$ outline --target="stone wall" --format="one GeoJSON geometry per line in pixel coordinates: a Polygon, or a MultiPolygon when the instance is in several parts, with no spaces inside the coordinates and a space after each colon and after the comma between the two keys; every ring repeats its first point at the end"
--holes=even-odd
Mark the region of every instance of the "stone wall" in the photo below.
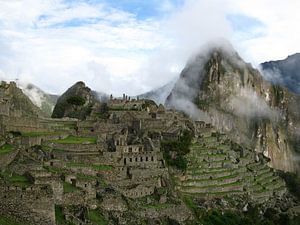
{"type": "Polygon", "coordinates": [[[148,119],[144,119],[142,122],[142,128],[146,130],[156,130],[160,131],[164,129],[166,126],[165,121],[160,119],[154,119],[150,118],[148,119]]]}
{"type": "Polygon", "coordinates": [[[19,152],[19,150],[14,150],[11,152],[6,154],[2,154],[0,158],[0,169],[6,168],[15,158],[19,152]]]}
{"type": "Polygon", "coordinates": [[[10,105],[9,101],[4,99],[0,99],[0,115],[2,115],[9,116],[10,112],[10,105]]]}
{"type": "Polygon", "coordinates": [[[103,149],[103,146],[99,144],[67,144],[55,143],[51,143],[51,147],[54,149],[59,149],[64,150],[68,152],[99,152],[100,149],[103,149]]]}
{"type": "Polygon", "coordinates": [[[158,163],[158,156],[156,152],[145,152],[143,153],[132,153],[124,154],[122,159],[121,161],[121,165],[125,166],[129,166],[146,167],[157,167],[158,163]]]}
{"type": "Polygon", "coordinates": [[[139,198],[151,195],[154,193],[154,186],[152,186],[148,187],[143,185],[139,185],[136,187],[131,189],[121,190],[121,193],[125,196],[131,198],[139,198]]]}
{"type": "Polygon", "coordinates": [[[162,176],[168,176],[168,172],[167,169],[163,168],[147,169],[143,170],[139,169],[134,169],[133,167],[130,171],[133,180],[145,179],[157,177],[162,176]]]}
{"type": "Polygon", "coordinates": [[[1,202],[0,207],[0,214],[7,215],[17,219],[19,223],[23,223],[45,225],[55,225],[55,216],[54,203],[52,193],[49,188],[44,186],[40,186],[32,189],[22,190],[13,188],[5,187],[0,187],[0,198],[1,202]]]}
{"type": "Polygon", "coordinates": [[[66,138],[69,135],[67,134],[52,134],[50,135],[43,135],[31,137],[32,136],[26,137],[28,136],[21,137],[21,144],[27,148],[37,145],[42,145],[44,142],[52,140],[57,140],[66,138]]]}
{"type": "Polygon", "coordinates": [[[7,132],[11,131],[30,132],[44,132],[48,131],[47,127],[46,126],[41,124],[39,119],[38,118],[20,117],[15,117],[9,116],[11,117],[2,117],[2,119],[1,123],[2,123],[5,125],[6,129],[7,132]]]}

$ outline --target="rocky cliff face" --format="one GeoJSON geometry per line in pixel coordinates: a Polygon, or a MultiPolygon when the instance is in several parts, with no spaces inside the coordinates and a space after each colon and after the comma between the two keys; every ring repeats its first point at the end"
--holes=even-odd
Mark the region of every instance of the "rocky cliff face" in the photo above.
{"type": "Polygon", "coordinates": [[[47,117],[51,117],[54,107],[59,96],[55,95],[48,94],[38,87],[32,84],[28,83],[24,83],[19,81],[17,84],[19,88],[23,91],[25,95],[27,95],[34,105],[35,105],[40,108],[47,117]]]}
{"type": "Polygon", "coordinates": [[[176,108],[184,111],[197,119],[209,120],[214,126],[230,135],[232,139],[263,154],[270,159],[270,165],[275,168],[287,171],[295,171],[297,166],[294,160],[295,156],[296,147],[299,142],[297,134],[299,125],[299,98],[283,88],[272,84],[264,80],[259,71],[255,69],[249,64],[245,63],[233,49],[229,44],[222,46],[213,46],[204,51],[190,61],[182,72],[180,77],[168,98],[166,102],[167,106],[176,108]]]}
{"type": "Polygon", "coordinates": [[[0,91],[1,107],[2,109],[7,108],[7,109],[3,111],[7,111],[8,112],[4,114],[10,115],[8,116],[23,117],[29,116],[32,117],[38,117],[45,116],[45,115],[38,107],[34,105],[28,97],[23,92],[20,88],[18,88],[15,82],[5,83],[7,82],[2,81],[0,85],[0,91]]]}
{"type": "Polygon", "coordinates": [[[91,113],[92,107],[96,101],[96,97],[92,90],[86,86],[83,82],[77,82],[77,83],[67,90],[63,95],[59,97],[55,106],[52,114],[52,118],[56,118],[69,117],[73,118],[84,119],[91,113]]]}
{"type": "Polygon", "coordinates": [[[260,65],[262,71],[265,77],[273,83],[282,85],[287,88],[291,91],[299,95],[300,93],[300,52],[295,54],[287,57],[286,59],[282,60],[273,61],[265,62],[260,65]]]}

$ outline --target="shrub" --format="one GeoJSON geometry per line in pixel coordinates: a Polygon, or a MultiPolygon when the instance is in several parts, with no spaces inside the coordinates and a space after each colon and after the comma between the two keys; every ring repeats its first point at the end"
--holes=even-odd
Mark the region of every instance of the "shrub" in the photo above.
{"type": "Polygon", "coordinates": [[[189,130],[184,130],[181,135],[179,139],[180,140],[166,141],[162,141],[161,146],[163,153],[165,159],[168,165],[176,168],[182,170],[186,170],[187,166],[187,162],[183,155],[185,155],[189,153],[190,149],[189,149],[191,144],[192,138],[192,134],[189,130]]]}
{"type": "Polygon", "coordinates": [[[86,101],[85,100],[83,97],[79,96],[71,96],[73,97],[69,97],[67,100],[67,103],[73,105],[80,106],[84,105],[86,101]]]}

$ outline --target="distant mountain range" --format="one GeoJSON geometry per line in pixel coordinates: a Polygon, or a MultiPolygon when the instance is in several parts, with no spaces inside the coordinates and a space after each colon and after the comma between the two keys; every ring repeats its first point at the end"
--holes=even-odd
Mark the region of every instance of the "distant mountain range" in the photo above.
{"type": "Polygon", "coordinates": [[[260,64],[261,70],[264,75],[265,78],[275,84],[278,84],[284,86],[290,90],[291,91],[297,94],[300,94],[300,53],[296,53],[287,57],[287,58],[283,60],[271,61],[260,64]]]}

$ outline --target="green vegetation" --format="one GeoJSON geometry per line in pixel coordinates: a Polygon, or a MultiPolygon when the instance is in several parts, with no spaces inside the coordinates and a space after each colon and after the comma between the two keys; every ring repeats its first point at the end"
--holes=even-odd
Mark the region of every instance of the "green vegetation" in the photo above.
{"type": "Polygon", "coordinates": [[[157,210],[162,209],[168,208],[174,206],[172,204],[164,203],[165,204],[159,204],[151,205],[147,205],[143,206],[146,208],[159,209],[157,210]]]}
{"type": "Polygon", "coordinates": [[[22,221],[22,224],[20,223],[14,222],[16,221],[8,217],[0,215],[0,224],[2,225],[25,225],[22,221]]]}
{"type": "Polygon", "coordinates": [[[87,180],[93,180],[97,179],[97,177],[84,174],[80,173],[76,174],[76,176],[78,179],[87,180]]]}
{"type": "Polygon", "coordinates": [[[105,219],[105,218],[99,211],[95,210],[90,210],[88,213],[88,217],[91,222],[98,225],[107,225],[108,223],[105,219]]]}
{"type": "Polygon", "coordinates": [[[56,224],[59,225],[74,225],[73,223],[66,221],[65,216],[64,218],[63,210],[61,206],[55,205],[55,216],[56,224]]]}
{"type": "Polygon", "coordinates": [[[6,182],[12,184],[10,185],[17,186],[23,188],[25,188],[31,185],[31,183],[29,179],[26,176],[14,174],[9,174],[8,172],[4,172],[5,173],[1,173],[0,177],[1,176],[6,182]]]}
{"type": "Polygon", "coordinates": [[[142,106],[143,109],[147,109],[145,108],[152,106],[156,106],[158,105],[154,102],[156,101],[146,99],[144,104],[142,106]]]}
{"type": "Polygon", "coordinates": [[[67,170],[63,168],[59,168],[51,166],[44,166],[44,170],[45,169],[49,172],[57,174],[63,174],[68,172],[67,170]]]}
{"type": "Polygon", "coordinates": [[[279,172],[279,174],[285,181],[290,192],[300,200],[300,188],[299,190],[300,184],[300,176],[298,174],[287,172],[279,172]]]}
{"type": "Polygon", "coordinates": [[[64,193],[70,193],[79,191],[80,189],[69,183],[65,182],[63,184],[64,193]]]}
{"type": "Polygon", "coordinates": [[[195,103],[198,107],[200,109],[204,110],[208,110],[209,106],[209,101],[207,100],[203,100],[198,97],[197,97],[194,102],[195,102],[195,103]]]}
{"type": "Polygon", "coordinates": [[[19,131],[11,131],[8,133],[14,136],[12,137],[16,137],[21,136],[21,132],[19,131]]]}
{"type": "Polygon", "coordinates": [[[4,144],[4,145],[0,147],[0,155],[2,155],[12,152],[14,148],[13,145],[8,144],[4,144]]]}
{"type": "Polygon", "coordinates": [[[85,144],[83,143],[96,144],[97,142],[97,138],[95,137],[80,137],[72,136],[68,136],[67,138],[59,140],[52,140],[51,142],[55,143],[66,144],[85,144]]]}
{"type": "Polygon", "coordinates": [[[99,110],[98,116],[100,117],[98,118],[104,119],[108,119],[109,115],[109,108],[107,104],[108,103],[101,103],[99,110]]]}
{"type": "Polygon", "coordinates": [[[187,166],[187,162],[184,156],[189,153],[192,139],[192,134],[189,130],[184,130],[181,135],[179,139],[180,140],[168,141],[162,141],[161,146],[163,153],[165,159],[168,165],[174,167],[181,170],[186,170],[187,166]]]}
{"type": "Polygon", "coordinates": [[[83,97],[79,96],[72,96],[67,99],[67,103],[73,105],[80,106],[84,105],[86,101],[83,97]]]}
{"type": "Polygon", "coordinates": [[[200,220],[202,225],[296,225],[300,223],[300,218],[295,218],[291,219],[285,214],[279,214],[275,210],[271,209],[267,210],[267,211],[264,215],[260,215],[259,210],[257,207],[250,208],[249,211],[245,214],[234,212],[222,212],[215,210],[209,212],[203,216],[200,220]]]}
{"type": "Polygon", "coordinates": [[[63,132],[25,132],[27,133],[22,133],[22,136],[25,137],[34,137],[43,136],[52,135],[56,135],[63,134],[63,132]]]}

